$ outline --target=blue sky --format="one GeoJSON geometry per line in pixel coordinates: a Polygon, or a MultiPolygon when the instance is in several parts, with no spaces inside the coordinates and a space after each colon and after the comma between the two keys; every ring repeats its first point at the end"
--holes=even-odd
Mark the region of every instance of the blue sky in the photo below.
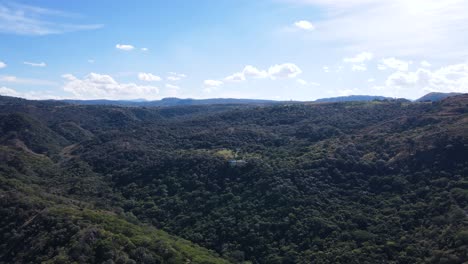
{"type": "Polygon", "coordinates": [[[431,91],[450,92],[468,92],[468,1],[458,0],[253,0],[145,1],[91,0],[73,1],[0,1],[0,94],[34,99],[61,98],[88,99],[158,99],[166,97],[197,98],[222,97],[309,100],[318,98],[356,94],[371,94],[414,99],[431,91]]]}

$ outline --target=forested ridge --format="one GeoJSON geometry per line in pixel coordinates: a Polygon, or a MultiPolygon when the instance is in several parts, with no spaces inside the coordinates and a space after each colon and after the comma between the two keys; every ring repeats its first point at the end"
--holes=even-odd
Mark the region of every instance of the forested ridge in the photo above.
{"type": "Polygon", "coordinates": [[[0,96],[0,263],[463,263],[468,261],[468,95],[459,95],[436,102],[409,102],[405,100],[391,100],[359,102],[240,105],[232,104],[165,107],[128,107],[93,105],[72,105],[64,102],[32,101],[0,96]]]}

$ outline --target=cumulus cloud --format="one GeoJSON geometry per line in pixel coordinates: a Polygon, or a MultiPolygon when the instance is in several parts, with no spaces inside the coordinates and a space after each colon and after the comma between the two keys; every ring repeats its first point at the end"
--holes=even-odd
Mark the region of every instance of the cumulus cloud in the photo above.
{"type": "Polygon", "coordinates": [[[153,99],[159,99],[159,88],[154,86],[143,86],[132,83],[119,83],[110,76],[95,73],[91,73],[80,79],[71,74],[65,74],[61,76],[66,80],[63,86],[63,90],[72,94],[73,98],[80,99],[134,99],[138,98],[153,99]]]}
{"type": "Polygon", "coordinates": [[[268,75],[267,71],[263,70],[260,70],[255,67],[251,65],[246,65],[248,66],[245,66],[242,72],[245,77],[248,78],[264,78],[268,77],[268,75]]]}
{"type": "Polygon", "coordinates": [[[178,81],[182,79],[187,77],[187,75],[182,73],[170,72],[169,73],[168,72],[169,76],[168,75],[167,80],[172,81],[178,81]]]}
{"type": "Polygon", "coordinates": [[[46,67],[47,65],[46,63],[42,62],[39,63],[35,62],[30,62],[26,61],[24,62],[23,63],[23,64],[34,67],[46,67]]]}
{"type": "Polygon", "coordinates": [[[273,80],[283,78],[294,78],[298,75],[302,73],[302,70],[296,65],[292,63],[285,63],[283,64],[277,64],[272,66],[267,70],[261,70],[251,65],[246,65],[242,71],[234,73],[224,78],[223,81],[215,80],[205,80],[204,84],[205,88],[205,92],[211,92],[216,86],[216,88],[224,84],[224,82],[228,83],[237,82],[242,82],[251,79],[262,79],[269,78],[273,80]]]}
{"type": "Polygon", "coordinates": [[[283,78],[293,78],[302,73],[302,70],[296,65],[292,63],[285,63],[283,64],[277,64],[273,66],[271,66],[268,70],[268,74],[272,79],[283,78]]]}
{"type": "Polygon", "coordinates": [[[388,68],[393,69],[400,71],[407,71],[409,67],[409,62],[408,62],[394,58],[395,57],[391,57],[389,58],[385,58],[381,60],[381,64],[378,65],[378,69],[380,70],[384,70],[388,68]]]}
{"type": "Polygon", "coordinates": [[[144,73],[140,72],[142,73],[138,73],[138,78],[143,81],[149,81],[147,82],[156,81],[161,81],[161,77],[154,75],[150,73],[144,73]]]}
{"type": "Polygon", "coordinates": [[[294,23],[294,26],[300,29],[311,31],[315,29],[315,26],[310,22],[306,20],[301,20],[294,23]]]}
{"type": "Polygon", "coordinates": [[[8,65],[7,64],[1,61],[0,62],[0,69],[3,68],[4,68],[8,65]]]}
{"type": "Polygon", "coordinates": [[[237,72],[224,78],[224,81],[229,82],[239,82],[244,81],[250,79],[262,79],[270,77],[271,79],[284,78],[293,78],[302,73],[301,69],[296,65],[292,63],[286,63],[282,64],[272,65],[268,70],[261,70],[251,65],[246,65],[241,72],[237,72]]]}
{"type": "Polygon", "coordinates": [[[468,93],[468,64],[454,64],[432,71],[425,68],[420,68],[413,72],[403,71],[397,71],[388,76],[384,86],[376,86],[375,88],[391,94],[402,90],[412,98],[416,98],[427,92],[455,92],[468,93]]]}
{"type": "Polygon", "coordinates": [[[269,76],[268,72],[264,70],[260,70],[252,65],[248,65],[244,67],[244,69],[240,72],[238,72],[226,77],[224,81],[231,82],[237,82],[244,81],[249,78],[266,78],[269,76]]]}
{"type": "Polygon", "coordinates": [[[120,50],[129,51],[133,50],[135,47],[133,45],[125,44],[117,44],[115,47],[120,50]]]}
{"type": "Polygon", "coordinates": [[[237,72],[239,73],[235,73],[226,77],[224,80],[228,82],[238,82],[245,81],[246,79],[243,73],[241,72],[237,72]]]}

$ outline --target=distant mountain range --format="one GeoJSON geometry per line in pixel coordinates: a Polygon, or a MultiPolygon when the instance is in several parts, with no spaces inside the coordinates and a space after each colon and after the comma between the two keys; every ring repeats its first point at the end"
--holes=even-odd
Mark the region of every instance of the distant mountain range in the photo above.
{"type": "Polygon", "coordinates": [[[394,100],[394,98],[381,96],[360,95],[359,95],[352,95],[348,96],[344,96],[327,98],[323,98],[315,100],[315,102],[339,102],[358,101],[372,101],[376,100],[380,101],[385,100],[394,100]]]}
{"type": "Polygon", "coordinates": [[[416,100],[417,102],[432,101],[439,101],[445,98],[458,95],[460,95],[463,93],[443,93],[434,92],[427,94],[420,98],[416,100]]]}
{"type": "MultiPolygon", "coordinates": [[[[185,99],[170,97],[172,98],[164,98],[160,100],[149,101],[141,100],[62,100],[60,101],[72,104],[85,105],[110,105],[144,107],[171,106],[196,105],[232,104],[242,104],[257,105],[272,104],[293,103],[301,103],[301,101],[281,101],[257,99],[246,99],[224,98],[198,99],[185,99]]],[[[312,102],[318,102],[322,103],[329,102],[369,101],[398,100],[404,100],[411,101],[403,98],[394,98],[381,96],[363,95],[351,95],[349,96],[344,96],[318,99],[312,102]]],[[[430,93],[416,100],[416,102],[431,101],[438,101],[450,96],[460,95],[462,93],[430,93]]]]}
{"type": "MultiPolygon", "coordinates": [[[[73,100],[69,99],[63,100],[47,100],[58,104],[65,103],[79,105],[108,105],[121,106],[144,107],[159,107],[178,106],[201,105],[262,105],[283,104],[287,103],[290,104],[303,103],[308,101],[281,101],[257,99],[245,99],[225,98],[193,99],[189,98],[185,99],[170,97],[172,98],[164,98],[160,100],[146,101],[141,99],[137,100],[73,100]]],[[[358,101],[373,101],[396,100],[413,101],[404,98],[394,98],[381,96],[363,95],[351,95],[349,96],[344,96],[318,99],[310,102],[324,103],[358,101]]],[[[434,101],[438,101],[451,96],[461,95],[463,93],[429,93],[414,101],[417,102],[434,101]]],[[[16,102],[18,100],[25,100],[20,98],[9,97],[9,100],[4,99],[3,103],[10,102],[16,102]]]]}
{"type": "Polygon", "coordinates": [[[279,101],[270,100],[252,99],[245,99],[223,98],[199,99],[185,99],[170,97],[172,98],[164,98],[160,100],[151,101],[129,100],[63,100],[61,101],[73,104],[90,105],[110,105],[133,106],[144,106],[148,107],[161,106],[172,106],[195,105],[201,105],[224,104],[267,104],[282,103],[279,101]]]}

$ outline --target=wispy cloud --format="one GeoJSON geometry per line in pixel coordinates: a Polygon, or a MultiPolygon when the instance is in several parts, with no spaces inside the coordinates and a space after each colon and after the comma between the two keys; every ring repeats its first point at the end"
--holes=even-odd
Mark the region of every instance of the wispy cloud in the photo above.
{"type": "Polygon", "coordinates": [[[386,0],[282,0],[289,2],[316,6],[324,11],[324,19],[315,22],[316,30],[314,36],[318,39],[326,41],[339,42],[345,44],[347,48],[354,50],[373,50],[384,56],[407,56],[420,55],[425,56],[429,54],[441,57],[466,55],[468,48],[466,44],[466,36],[468,32],[468,1],[462,0],[394,0],[390,1],[386,0]]]}
{"type": "Polygon", "coordinates": [[[34,67],[46,67],[47,65],[46,63],[42,62],[39,63],[35,62],[30,62],[27,61],[23,62],[23,64],[28,65],[34,67]]]}
{"type": "Polygon", "coordinates": [[[0,76],[0,84],[5,83],[9,83],[21,85],[38,85],[51,86],[55,86],[59,84],[57,83],[52,81],[39,79],[26,78],[22,78],[10,75],[4,75],[0,76]]]}
{"type": "Polygon", "coordinates": [[[116,49],[118,49],[126,51],[130,51],[134,49],[135,47],[133,45],[127,44],[118,44],[114,47],[116,47],[116,49]]]}
{"type": "Polygon", "coordinates": [[[27,5],[12,3],[0,3],[0,33],[5,33],[23,35],[42,35],[59,34],[76,31],[87,30],[92,30],[102,28],[103,24],[90,24],[72,23],[71,21],[79,17],[78,15],[62,11],[27,5]]]}
{"type": "Polygon", "coordinates": [[[172,81],[178,81],[187,77],[187,75],[182,73],[170,72],[168,74],[167,80],[172,81]]]}
{"type": "Polygon", "coordinates": [[[4,68],[8,65],[7,64],[1,61],[0,62],[0,69],[3,68],[4,68]]]}
{"type": "Polygon", "coordinates": [[[204,86],[207,87],[218,87],[224,84],[223,83],[222,81],[214,80],[205,80],[204,82],[204,86]]]}

